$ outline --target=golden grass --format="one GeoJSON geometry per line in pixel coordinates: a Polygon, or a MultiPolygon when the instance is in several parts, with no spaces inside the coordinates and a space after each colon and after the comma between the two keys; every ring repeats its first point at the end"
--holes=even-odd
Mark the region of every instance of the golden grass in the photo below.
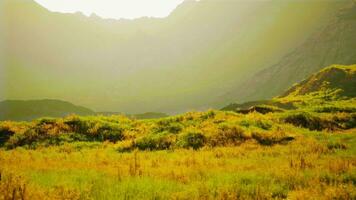
{"type": "MultiPolygon", "coordinates": [[[[118,144],[106,143],[99,143],[91,147],[79,148],[80,144],[68,144],[60,146],[30,150],[19,148],[8,151],[0,151],[2,179],[0,186],[0,199],[126,199],[141,199],[145,197],[149,199],[302,199],[354,199],[356,195],[355,185],[356,177],[356,155],[352,154],[354,147],[346,149],[330,150],[325,142],[310,136],[301,136],[287,145],[263,146],[252,140],[238,146],[210,148],[206,147],[197,151],[185,149],[158,151],[135,151],[128,153],[117,153],[118,144]]],[[[344,135],[353,138],[356,133],[352,132],[344,135]]]]}

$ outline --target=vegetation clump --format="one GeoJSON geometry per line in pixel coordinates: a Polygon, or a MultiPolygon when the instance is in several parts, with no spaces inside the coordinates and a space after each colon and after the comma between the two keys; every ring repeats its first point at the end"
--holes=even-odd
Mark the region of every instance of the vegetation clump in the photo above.
{"type": "Polygon", "coordinates": [[[235,112],[239,113],[246,114],[254,112],[257,112],[263,114],[278,112],[283,112],[283,109],[273,106],[265,105],[255,105],[257,106],[253,106],[247,109],[240,109],[235,112]]]}
{"type": "Polygon", "coordinates": [[[203,147],[206,142],[206,138],[202,133],[193,131],[188,131],[190,132],[183,133],[178,140],[177,145],[180,147],[187,148],[191,148],[195,150],[199,149],[199,148],[203,147]]]}

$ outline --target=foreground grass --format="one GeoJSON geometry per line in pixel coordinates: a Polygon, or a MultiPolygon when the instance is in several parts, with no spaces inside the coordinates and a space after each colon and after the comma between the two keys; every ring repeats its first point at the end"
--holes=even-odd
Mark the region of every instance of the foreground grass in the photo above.
{"type": "Polygon", "coordinates": [[[30,150],[19,148],[8,151],[0,151],[2,179],[0,189],[0,198],[12,197],[13,193],[19,199],[50,199],[273,199],[356,199],[356,177],[355,130],[350,130],[345,133],[334,135],[323,133],[306,132],[288,145],[263,146],[253,140],[237,146],[229,147],[203,148],[197,151],[190,149],[155,151],[137,151],[126,153],[117,153],[118,144],[106,143],[91,144],[83,143],[74,143],[53,147],[30,150]],[[24,193],[21,188],[26,188],[24,193]]]}

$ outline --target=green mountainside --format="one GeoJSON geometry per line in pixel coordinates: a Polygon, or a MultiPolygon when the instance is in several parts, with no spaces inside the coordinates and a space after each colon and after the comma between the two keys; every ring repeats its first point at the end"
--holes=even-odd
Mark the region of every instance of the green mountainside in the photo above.
{"type": "Polygon", "coordinates": [[[337,65],[333,65],[322,70],[314,74],[307,79],[295,85],[282,95],[281,97],[286,97],[292,95],[292,96],[303,95],[309,94],[315,92],[329,90],[340,90],[339,95],[347,97],[356,97],[356,65],[345,66],[337,65]]]}
{"type": "Polygon", "coordinates": [[[338,11],[325,27],[317,31],[302,44],[287,55],[275,64],[268,67],[251,76],[243,84],[239,85],[234,90],[224,97],[228,96],[234,100],[245,101],[252,101],[262,99],[267,99],[279,95],[294,84],[299,82],[312,74],[317,72],[324,67],[334,64],[349,65],[356,63],[356,19],[355,15],[356,11],[356,1],[354,3],[338,11]]]}
{"type": "Polygon", "coordinates": [[[8,100],[0,102],[0,120],[14,120],[18,121],[25,120],[25,121],[32,120],[37,118],[46,117],[63,117],[72,114],[83,115],[81,116],[90,115],[94,115],[95,112],[87,108],[79,106],[74,105],[68,102],[57,100],[28,100],[24,101],[20,100],[8,100]]]}
{"type": "MultiPolygon", "coordinates": [[[[276,62],[290,50],[301,44],[316,30],[324,27],[337,11],[349,4],[350,0],[300,1],[226,1],[206,0],[196,1],[188,0],[179,5],[166,19],[142,18],[134,20],[120,20],[102,19],[94,15],[87,17],[79,13],[67,14],[50,12],[31,0],[1,0],[0,5],[0,36],[1,88],[0,99],[61,99],[98,110],[117,110],[127,113],[140,113],[154,110],[159,112],[176,113],[194,109],[203,109],[224,105],[232,100],[225,98],[219,98],[241,83],[243,79],[276,62]],[[214,100],[220,99],[221,103],[214,100]]],[[[351,25],[345,24],[344,30],[353,29],[351,25]]],[[[348,32],[339,38],[349,38],[348,32]]],[[[335,32],[341,32],[338,28],[335,32]]],[[[304,77],[304,73],[299,76],[304,77]]]]}
{"type": "Polygon", "coordinates": [[[270,106],[290,110],[296,109],[301,106],[307,108],[308,106],[312,106],[324,104],[332,103],[333,101],[349,99],[353,104],[356,97],[356,65],[351,65],[347,66],[341,65],[333,65],[323,69],[297,84],[293,86],[285,92],[278,96],[270,100],[252,101],[239,104],[240,103],[234,103],[224,107],[222,110],[243,112],[254,111],[260,106],[262,106],[261,111],[267,106],[273,110],[270,106]]]}

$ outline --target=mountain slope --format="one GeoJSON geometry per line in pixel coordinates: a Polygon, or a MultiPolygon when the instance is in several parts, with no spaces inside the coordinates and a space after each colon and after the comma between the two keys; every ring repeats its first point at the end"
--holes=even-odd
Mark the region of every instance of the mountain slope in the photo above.
{"type": "Polygon", "coordinates": [[[29,100],[25,101],[19,100],[8,100],[0,102],[0,120],[32,120],[37,118],[46,117],[63,117],[71,114],[84,115],[94,115],[95,112],[87,108],[79,106],[74,105],[68,102],[57,100],[29,100]]]}
{"type": "MultiPolygon", "coordinates": [[[[125,113],[139,113],[153,110],[170,113],[216,106],[215,99],[229,91],[233,85],[237,85],[245,77],[280,59],[286,51],[300,44],[316,29],[324,26],[332,14],[347,2],[330,0],[322,1],[218,1],[214,0],[186,1],[177,8],[169,17],[162,19],[145,18],[134,20],[104,20],[96,16],[86,17],[79,13],[70,14],[52,13],[30,0],[1,0],[0,5],[0,48],[2,67],[0,77],[3,87],[0,99],[36,99],[40,98],[61,99],[100,110],[119,110],[125,113]]],[[[223,103],[229,102],[225,98],[223,103]]]]}
{"type": "Polygon", "coordinates": [[[332,65],[321,70],[313,74],[306,79],[296,84],[289,89],[282,93],[278,96],[270,100],[251,101],[239,104],[237,103],[233,103],[222,108],[222,110],[233,111],[246,110],[250,110],[254,107],[263,105],[272,106],[278,107],[284,109],[294,109],[296,108],[294,104],[296,102],[304,102],[321,98],[321,101],[315,101],[321,104],[327,104],[326,100],[330,100],[330,96],[337,99],[352,99],[356,97],[356,65],[351,65],[347,66],[341,65],[332,65]]]}
{"type": "Polygon", "coordinates": [[[334,64],[339,64],[348,65],[356,63],[356,36],[356,2],[352,5],[340,10],[329,23],[326,27],[315,33],[302,45],[287,55],[276,64],[266,68],[255,74],[243,84],[233,91],[236,92],[229,93],[230,97],[243,101],[263,99],[267,99],[280,94],[295,83],[316,72],[326,66],[334,64]]]}
{"type": "Polygon", "coordinates": [[[295,96],[298,95],[304,95],[323,90],[341,90],[339,94],[346,97],[356,97],[356,65],[345,66],[335,65],[326,68],[314,74],[307,79],[295,85],[283,94],[281,97],[285,97],[291,95],[295,96]]]}

